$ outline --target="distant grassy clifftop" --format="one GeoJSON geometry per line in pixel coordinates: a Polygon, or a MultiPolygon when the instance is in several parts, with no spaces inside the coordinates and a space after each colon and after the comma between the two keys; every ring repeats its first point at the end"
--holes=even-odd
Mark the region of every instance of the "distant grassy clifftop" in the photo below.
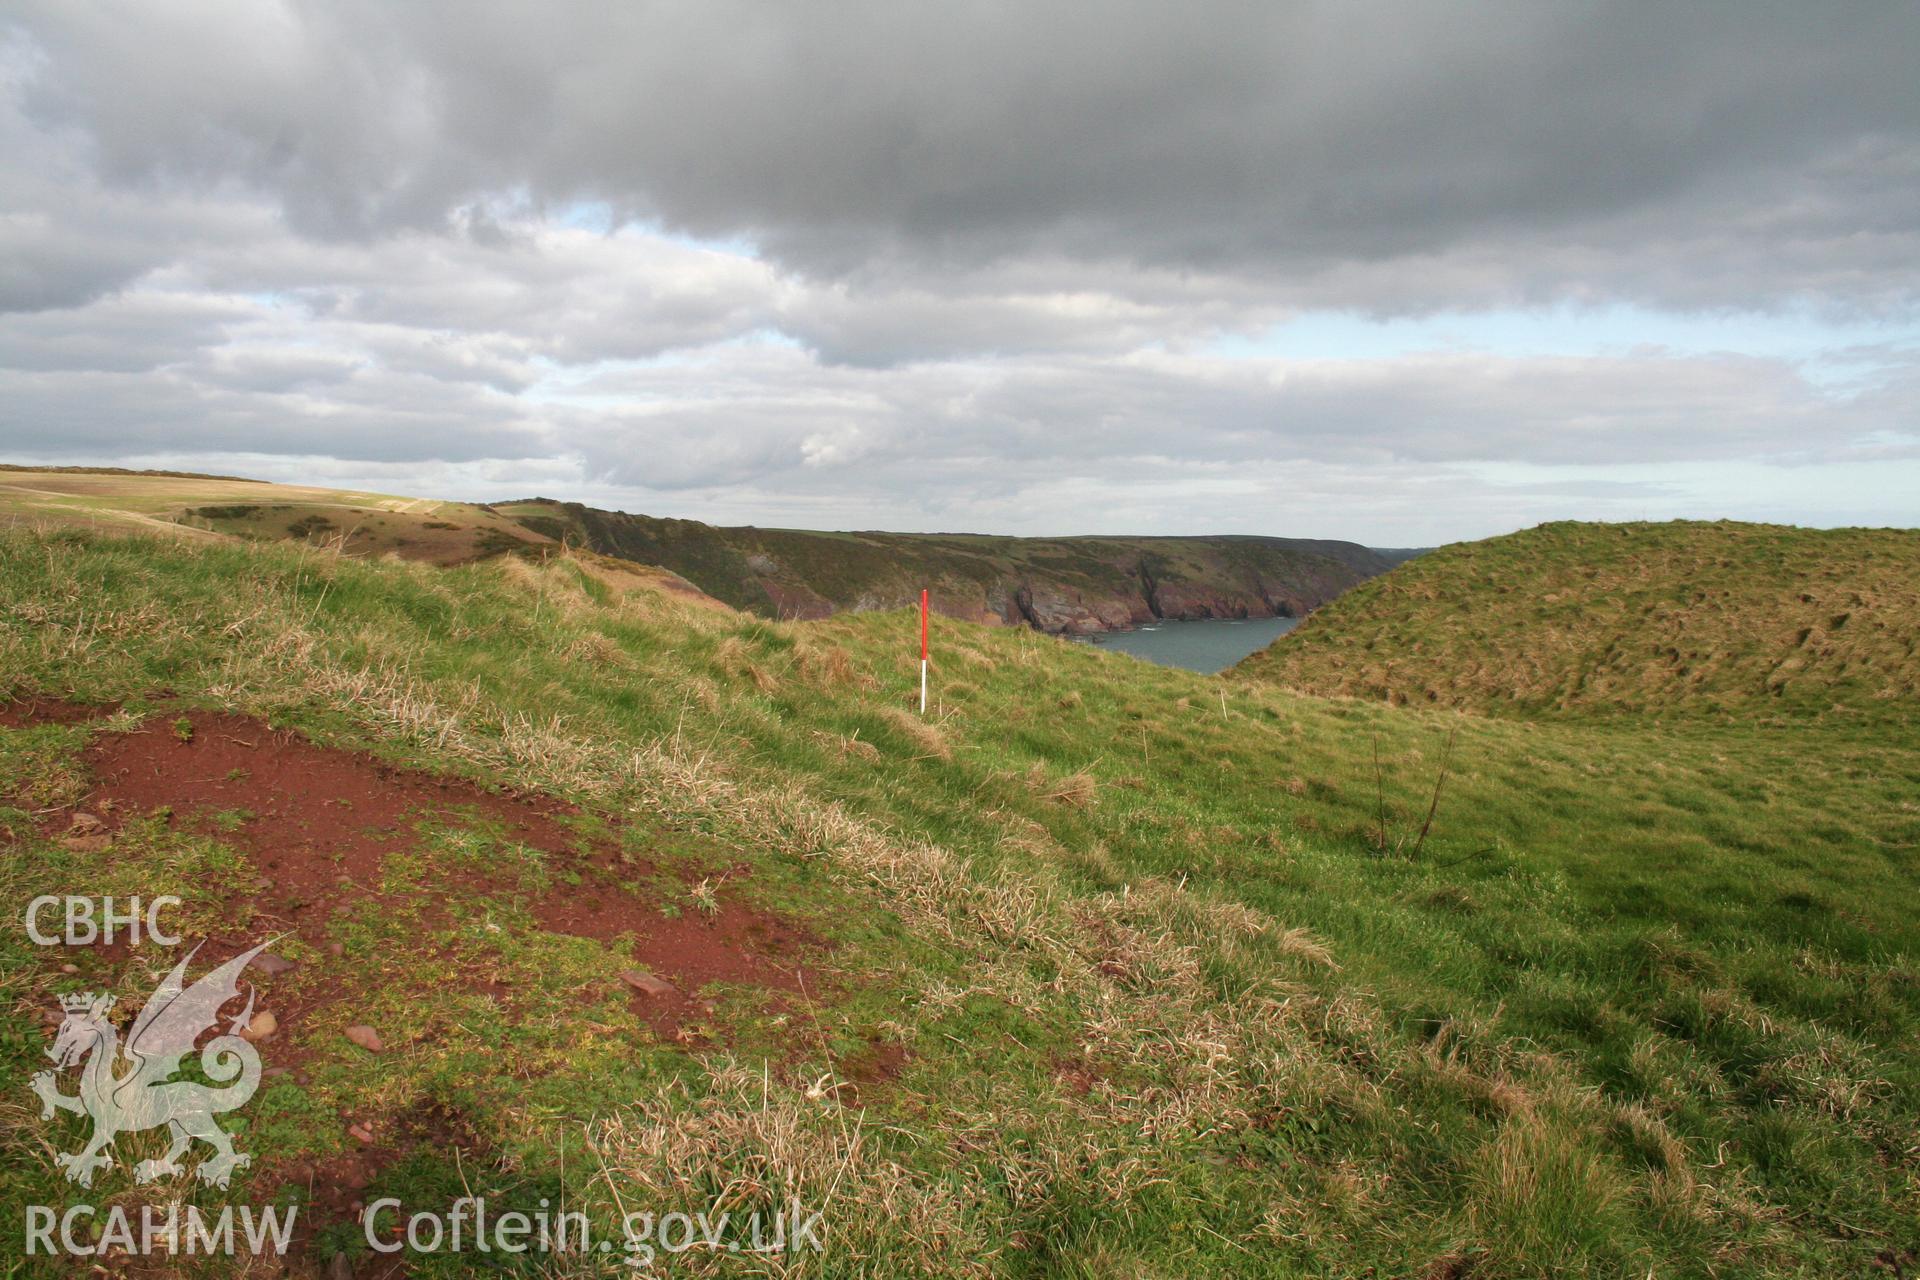
{"type": "Polygon", "coordinates": [[[182,472],[70,467],[31,468],[0,465],[0,520],[37,527],[80,527],[119,531],[138,529],[196,540],[231,538],[252,542],[299,541],[325,545],[350,555],[373,556],[391,554],[444,567],[549,545],[549,540],[481,505],[182,472]]]}
{"type": "Polygon", "coordinates": [[[1119,629],[1158,618],[1302,616],[1399,561],[1350,542],[1229,536],[1175,538],[1123,537],[1020,538],[954,534],[839,533],[731,527],[600,510],[576,504],[535,499],[492,508],[547,538],[673,570],[719,600],[767,616],[802,619],[906,606],[928,587],[936,610],[954,617],[991,624],[1027,624],[1047,632],[1083,633],[1119,629]]]}
{"type": "Polygon", "coordinates": [[[1897,705],[1920,694],[1920,530],[1819,530],[1728,522],[1597,524],[1562,522],[1429,553],[1341,598],[1291,635],[1241,665],[1239,672],[1307,692],[1484,710],[1563,711],[1606,709],[1650,711],[1762,705],[1802,711],[1897,705]]]}

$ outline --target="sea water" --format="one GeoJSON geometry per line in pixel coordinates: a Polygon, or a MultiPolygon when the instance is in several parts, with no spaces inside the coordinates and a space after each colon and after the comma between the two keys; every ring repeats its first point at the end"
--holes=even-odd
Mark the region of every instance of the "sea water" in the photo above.
{"type": "Polygon", "coordinates": [[[1267,645],[1296,626],[1302,619],[1287,617],[1234,620],[1158,621],[1129,631],[1100,634],[1089,638],[1096,646],[1120,652],[1151,662],[1208,673],[1219,672],[1267,645]]]}

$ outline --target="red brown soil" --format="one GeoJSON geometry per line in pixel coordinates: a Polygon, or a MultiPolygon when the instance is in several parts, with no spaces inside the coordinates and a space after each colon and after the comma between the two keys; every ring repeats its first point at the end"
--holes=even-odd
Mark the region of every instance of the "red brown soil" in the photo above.
{"type": "Polygon", "coordinates": [[[47,724],[65,724],[80,723],[107,717],[118,711],[119,703],[93,705],[76,703],[54,698],[36,696],[19,698],[0,704],[0,727],[21,728],[47,724]]]}
{"type": "Polygon", "coordinates": [[[843,1105],[862,1106],[868,1090],[885,1086],[896,1080],[904,1069],[909,1056],[905,1047],[897,1042],[873,1040],[860,1050],[844,1059],[838,1065],[839,1073],[845,1078],[838,1096],[843,1105]]]}
{"type": "Polygon", "coordinates": [[[413,824],[426,819],[459,820],[471,813],[502,825],[511,838],[553,854],[572,854],[575,835],[554,820],[571,809],[549,798],[495,795],[467,781],[396,768],[367,755],[325,748],[251,718],[196,711],[181,717],[158,716],[132,733],[101,735],[85,755],[97,785],[81,805],[100,812],[112,827],[122,817],[169,810],[179,819],[201,826],[214,813],[243,811],[252,815],[236,830],[219,835],[251,858],[266,883],[266,897],[297,929],[325,919],[325,908],[347,891],[377,887],[387,847],[409,838],[413,824]]]}
{"type": "MultiPolygon", "coordinates": [[[[133,733],[99,735],[84,756],[95,784],[76,809],[98,816],[109,836],[133,818],[167,812],[174,823],[211,835],[247,856],[262,880],[248,936],[211,938],[201,960],[217,962],[273,932],[291,933],[324,952],[333,915],[363,901],[396,902],[382,887],[384,857],[414,841],[416,823],[482,824],[547,855],[551,868],[571,871],[526,904],[544,929],[610,943],[606,986],[624,992],[618,971],[636,967],[670,978],[680,990],[674,997],[631,996],[632,1006],[660,1034],[670,1037],[707,1010],[695,996],[702,985],[718,981],[798,992],[809,976],[802,956],[816,941],[805,931],[740,903],[720,888],[717,911],[708,914],[683,897],[677,919],[661,914],[659,895],[630,887],[653,870],[611,841],[589,839],[563,821],[580,810],[546,795],[489,791],[469,780],[398,767],[367,754],[324,747],[253,718],[198,711],[156,716],[133,733]],[[239,822],[215,823],[218,814],[245,815],[239,822]]],[[[293,970],[293,982],[248,974],[267,991],[284,1033],[315,1008],[352,998],[351,973],[314,973],[312,963],[293,970]]],[[[461,890],[499,897],[524,896],[518,885],[482,872],[463,879],[461,890]]],[[[488,974],[461,974],[463,985],[510,1001],[512,988],[488,974]]],[[[79,719],[95,710],[42,700],[35,715],[79,719]]],[[[70,814],[49,816],[47,834],[63,832],[70,814]]],[[[297,1066],[283,1042],[275,1060],[297,1066]]]]}
{"type": "MultiPolygon", "coordinates": [[[[276,1074],[291,1069],[296,1083],[319,1046],[300,1042],[300,1024],[318,1009],[355,1006],[360,978],[345,961],[329,960],[329,926],[336,912],[367,901],[403,905],[382,883],[385,856],[413,844],[416,824],[481,825],[546,855],[553,883],[525,904],[542,928],[606,944],[605,989],[628,993],[631,1007],[660,1037],[699,1042],[710,1007],[697,993],[708,982],[756,985],[784,992],[809,992],[816,984],[805,957],[820,944],[804,929],[742,904],[726,887],[745,867],[714,877],[717,911],[703,912],[682,889],[677,918],[661,914],[659,892],[632,887],[644,878],[663,883],[656,869],[608,839],[589,838],[567,822],[581,811],[548,795],[489,791],[475,782],[398,767],[365,753],[324,747],[253,718],[193,710],[158,714],[133,732],[98,734],[84,755],[94,786],[72,810],[46,815],[43,832],[62,839],[77,812],[100,820],[84,839],[103,843],[134,820],[164,813],[175,826],[205,833],[246,856],[262,883],[251,904],[231,903],[236,920],[251,918],[242,932],[209,938],[191,966],[196,974],[278,932],[296,935],[318,955],[276,975],[251,966],[246,976],[281,1023],[267,1054],[276,1074]],[[668,977],[678,990],[650,997],[629,989],[618,975],[630,968],[668,977]]],[[[313,1200],[301,1226],[353,1220],[353,1206],[385,1167],[424,1145],[440,1153],[475,1145],[420,1113],[391,1118],[343,1117],[341,1126],[365,1122],[374,1136],[335,1156],[261,1169],[259,1186],[306,1186],[313,1200]]],[[[0,707],[0,724],[77,723],[117,710],[32,698],[0,707]]],[[[464,972],[451,955],[419,968],[511,1005],[515,989],[498,974],[464,972]]],[[[530,897],[519,884],[481,872],[460,882],[464,892],[507,898],[530,897]]],[[[124,942],[76,956],[88,970],[126,959],[124,942]]],[[[882,1050],[866,1073],[873,1081],[892,1077],[899,1061],[882,1050]]],[[[433,917],[433,902],[406,904],[433,917]]],[[[434,955],[434,943],[422,941],[421,957],[434,955]]]]}

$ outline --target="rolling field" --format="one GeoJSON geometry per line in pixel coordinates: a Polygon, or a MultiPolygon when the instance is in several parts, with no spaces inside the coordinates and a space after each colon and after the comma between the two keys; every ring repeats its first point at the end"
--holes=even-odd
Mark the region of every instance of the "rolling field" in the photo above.
{"type": "MultiPolygon", "coordinates": [[[[482,1190],[504,1208],[564,1200],[609,1232],[628,1211],[769,1210],[796,1197],[824,1216],[824,1251],[765,1257],[696,1249],[673,1260],[679,1272],[775,1275],[1823,1276],[1910,1273],[1920,1255],[1919,757],[1910,704],[1870,697],[1862,715],[1496,717],[1296,692],[1256,678],[1202,678],[1012,629],[937,626],[933,714],[915,715],[917,621],[904,612],[770,623],[640,581],[611,585],[593,557],[497,558],[452,567],[344,556],[321,547],[15,527],[0,548],[0,874],[14,903],[45,893],[180,894],[179,925],[222,959],[268,936],[290,967],[260,981],[269,1078],[235,1130],[256,1161],[226,1192],[184,1184],[193,1201],[303,1204],[300,1265],[317,1275],[341,1251],[361,1275],[388,1274],[351,1218],[380,1195],[420,1208],[482,1190]]],[[[30,944],[14,912],[0,947],[8,1019],[0,1065],[17,1082],[38,1069],[60,993],[111,988],[136,1009],[163,957],[149,948],[56,953],[30,944]]],[[[48,1158],[85,1134],[20,1088],[7,1096],[0,1184],[7,1206],[69,1198],[48,1158]]],[[[525,1274],[625,1274],[620,1251],[524,1259],[525,1274]]],[[[131,1205],[177,1193],[131,1183],[132,1138],[91,1194],[131,1205]]],[[[1857,580],[1879,601],[1913,585],[1878,549],[1857,580]]],[[[1458,549],[1418,559],[1349,599],[1389,597],[1458,549]]],[[[419,1255],[412,1274],[465,1275],[470,1259],[419,1255]]]]}

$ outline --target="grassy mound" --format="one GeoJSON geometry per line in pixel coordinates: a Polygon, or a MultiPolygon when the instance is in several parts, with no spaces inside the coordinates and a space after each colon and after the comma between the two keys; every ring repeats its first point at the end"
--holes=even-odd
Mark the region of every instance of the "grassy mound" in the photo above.
{"type": "Polygon", "coordinates": [[[1336,600],[1281,642],[1241,664],[1241,673],[1306,692],[1493,711],[1546,712],[1788,709],[1798,712],[1902,708],[1920,695],[1920,530],[1814,530],[1738,523],[1590,524],[1568,522],[1447,548],[1422,556],[1336,600]]]}
{"type": "MultiPolygon", "coordinates": [[[[771,1259],[697,1250],[679,1264],[720,1273],[835,1275],[1430,1275],[1861,1274],[1920,1252],[1919,926],[1913,918],[1920,752],[1887,722],[1804,721],[1790,734],[1739,724],[1511,721],[1318,698],[1198,677],[1020,631],[949,624],[936,630],[935,713],[917,716],[917,624],[904,612],[779,625],[636,583],[614,585],[571,556],[436,568],[297,546],[0,531],[0,879],[16,905],[42,893],[181,894],[183,927],[239,947],[270,936],[296,967],[260,984],[280,1027],[261,1046],[276,1075],[235,1122],[256,1163],[223,1192],[188,1182],[134,1185],[132,1137],[86,1197],[96,1204],[289,1200],[306,1206],[305,1266],[366,1250],[351,1205],[393,1195],[416,1211],[480,1192],[494,1214],[562,1199],[615,1237],[624,1212],[768,1211],[798,1198],[823,1215],[825,1253],[771,1259]],[[377,1054],[345,1033],[376,1028],[377,1054]]],[[[115,990],[130,1014],[174,952],[31,946],[15,909],[0,940],[1,1070],[18,1082],[45,1066],[42,1012],[73,990],[115,990]]],[[[78,1148],[86,1127],[17,1089],[1,1105],[0,1190],[8,1204],[69,1202],[49,1154],[78,1148]]],[[[528,1274],[616,1273],[619,1254],[525,1259],[528,1274]]],[[[469,1275],[471,1257],[414,1257],[416,1274],[469,1275]]]]}

